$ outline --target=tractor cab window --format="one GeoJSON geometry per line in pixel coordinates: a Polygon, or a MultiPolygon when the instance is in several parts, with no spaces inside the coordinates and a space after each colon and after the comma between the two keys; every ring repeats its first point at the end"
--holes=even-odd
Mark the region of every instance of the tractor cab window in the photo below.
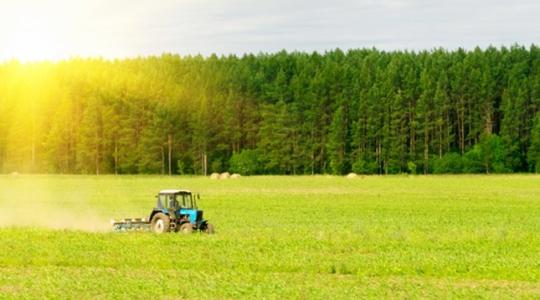
{"type": "Polygon", "coordinates": [[[183,207],[190,208],[192,208],[193,207],[191,194],[182,194],[182,199],[183,207]]]}
{"type": "Polygon", "coordinates": [[[176,195],[170,194],[172,195],[168,195],[169,197],[168,202],[169,200],[169,209],[173,209],[175,210],[179,208],[179,204],[176,198],[176,195]]]}
{"type": "Polygon", "coordinates": [[[178,202],[176,198],[176,195],[172,194],[159,194],[158,197],[157,204],[157,208],[161,209],[163,208],[172,209],[176,209],[178,208],[180,204],[178,202]]]}
{"type": "Polygon", "coordinates": [[[162,194],[159,194],[157,197],[157,202],[156,206],[158,209],[162,209],[165,208],[168,203],[167,204],[167,199],[166,195],[162,194]]]}

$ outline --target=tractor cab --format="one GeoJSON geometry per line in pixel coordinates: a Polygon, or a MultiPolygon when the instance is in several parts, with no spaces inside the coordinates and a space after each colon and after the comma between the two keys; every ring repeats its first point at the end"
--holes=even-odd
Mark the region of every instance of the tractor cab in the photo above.
{"type": "Polygon", "coordinates": [[[171,211],[175,212],[177,209],[181,208],[192,209],[192,208],[196,209],[197,206],[194,197],[190,191],[186,190],[163,190],[156,196],[157,200],[156,207],[157,209],[166,210],[166,212],[171,211]]]}

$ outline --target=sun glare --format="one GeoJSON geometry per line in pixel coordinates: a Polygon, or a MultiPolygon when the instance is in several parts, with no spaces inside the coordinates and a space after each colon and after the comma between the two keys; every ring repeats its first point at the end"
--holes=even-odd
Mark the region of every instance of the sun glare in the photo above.
{"type": "Polygon", "coordinates": [[[46,8],[33,10],[29,7],[36,7],[31,5],[7,6],[7,12],[0,13],[3,20],[0,23],[3,27],[0,30],[0,60],[11,59],[16,59],[23,61],[46,60],[44,59],[55,60],[60,58],[65,54],[62,50],[66,37],[66,33],[69,28],[62,28],[59,13],[53,12],[46,8]]]}
{"type": "Polygon", "coordinates": [[[43,29],[29,29],[23,28],[19,30],[16,30],[8,36],[4,50],[5,52],[4,56],[8,58],[15,58],[24,61],[29,61],[49,59],[54,60],[60,59],[62,55],[60,47],[60,40],[45,28],[43,29]]]}
{"type": "Polygon", "coordinates": [[[88,22],[98,19],[88,7],[65,0],[44,1],[28,0],[21,0],[7,3],[0,8],[0,61],[15,59],[25,62],[29,61],[56,60],[92,53],[98,45],[102,45],[99,34],[95,34],[88,22]]]}

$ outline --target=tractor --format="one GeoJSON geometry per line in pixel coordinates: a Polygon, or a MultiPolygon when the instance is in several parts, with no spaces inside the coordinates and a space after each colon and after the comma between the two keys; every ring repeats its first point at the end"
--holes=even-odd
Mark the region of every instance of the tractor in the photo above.
{"type": "Polygon", "coordinates": [[[157,201],[156,205],[151,212],[148,219],[143,218],[127,219],[118,221],[112,220],[111,222],[115,231],[142,230],[150,230],[156,233],[175,232],[190,233],[194,231],[199,231],[211,234],[215,232],[213,225],[203,218],[203,211],[197,208],[197,200],[200,199],[199,195],[193,195],[189,190],[173,189],[161,190],[156,197],[157,201]]]}

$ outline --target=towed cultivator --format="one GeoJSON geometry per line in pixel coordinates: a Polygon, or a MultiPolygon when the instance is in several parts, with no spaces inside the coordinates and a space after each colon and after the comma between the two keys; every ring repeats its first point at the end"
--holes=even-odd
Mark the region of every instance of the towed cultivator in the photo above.
{"type": "Polygon", "coordinates": [[[111,221],[114,231],[143,231],[150,230],[156,233],[171,232],[177,232],[190,233],[194,231],[199,231],[209,233],[214,233],[214,229],[213,225],[203,218],[203,211],[198,209],[195,198],[190,191],[184,190],[163,190],[156,196],[157,200],[156,206],[152,211],[148,219],[144,218],[139,218],[116,220],[111,221]]]}

